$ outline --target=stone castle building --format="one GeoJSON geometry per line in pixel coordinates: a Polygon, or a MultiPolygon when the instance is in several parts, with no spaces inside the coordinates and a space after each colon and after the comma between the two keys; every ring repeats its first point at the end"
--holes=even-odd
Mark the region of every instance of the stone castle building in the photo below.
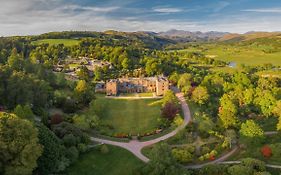
{"type": "Polygon", "coordinates": [[[169,82],[167,78],[162,76],[158,76],[156,77],[133,78],[125,78],[113,79],[106,82],[106,94],[111,96],[112,95],[116,95],[119,93],[136,93],[149,92],[153,92],[158,96],[162,96],[169,88],[169,82]]]}

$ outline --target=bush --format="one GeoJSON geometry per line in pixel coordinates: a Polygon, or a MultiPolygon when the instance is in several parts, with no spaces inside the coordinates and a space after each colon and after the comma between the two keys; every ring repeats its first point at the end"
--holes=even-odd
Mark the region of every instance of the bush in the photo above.
{"type": "Polygon", "coordinates": [[[79,156],[79,152],[76,147],[72,146],[73,147],[68,148],[66,152],[66,157],[71,161],[69,162],[73,163],[77,160],[79,156]]]}
{"type": "Polygon", "coordinates": [[[109,153],[109,149],[107,145],[103,144],[100,149],[100,151],[102,154],[106,154],[109,153]]]}
{"type": "Polygon", "coordinates": [[[176,148],[172,150],[172,154],[175,159],[181,163],[187,163],[192,161],[193,157],[193,155],[186,149],[182,149],[176,148]]]}
{"type": "Polygon", "coordinates": [[[172,120],[174,119],[176,115],[179,111],[178,106],[176,104],[172,103],[168,102],[170,103],[166,103],[164,107],[163,106],[161,115],[165,118],[171,121],[172,120]]]}
{"type": "Polygon", "coordinates": [[[177,126],[178,126],[182,125],[184,120],[182,118],[178,113],[174,119],[173,123],[177,126]]]}
{"type": "Polygon", "coordinates": [[[59,114],[53,114],[55,115],[51,116],[51,123],[52,125],[59,124],[63,122],[63,116],[59,114]]]}
{"type": "Polygon", "coordinates": [[[271,148],[267,145],[266,145],[262,147],[261,152],[264,157],[267,158],[271,157],[272,153],[272,152],[271,148]]]}
{"type": "Polygon", "coordinates": [[[85,153],[87,150],[87,146],[84,144],[80,143],[80,145],[79,143],[77,147],[80,153],[85,153]]]}
{"type": "Polygon", "coordinates": [[[202,155],[206,154],[210,152],[210,148],[206,146],[202,146],[204,147],[201,147],[201,153],[202,155]]]}
{"type": "Polygon", "coordinates": [[[64,136],[63,139],[64,145],[67,147],[76,146],[77,142],[77,138],[72,134],[68,134],[64,136]]]}

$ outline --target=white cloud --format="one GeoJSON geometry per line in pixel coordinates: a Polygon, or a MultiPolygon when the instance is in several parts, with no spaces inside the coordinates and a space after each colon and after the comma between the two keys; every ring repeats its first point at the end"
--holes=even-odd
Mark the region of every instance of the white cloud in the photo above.
{"type": "Polygon", "coordinates": [[[259,9],[249,9],[241,10],[242,11],[247,12],[251,12],[266,13],[281,13],[281,8],[261,8],[259,9]]]}
{"type": "Polygon", "coordinates": [[[71,5],[66,5],[68,6],[64,6],[63,9],[66,10],[86,10],[96,12],[112,12],[118,9],[120,8],[116,6],[117,7],[113,6],[115,7],[101,7],[87,6],[71,5]]]}
{"type": "Polygon", "coordinates": [[[165,13],[176,13],[181,12],[184,10],[180,8],[176,8],[162,7],[156,7],[152,9],[154,12],[165,13]]]}
{"type": "MultiPolygon", "coordinates": [[[[1,4],[0,9],[0,36],[13,35],[23,35],[38,34],[53,31],[85,30],[90,31],[102,31],[111,29],[115,30],[130,31],[139,31],[143,30],[148,31],[165,31],[171,29],[175,29],[195,31],[199,30],[204,31],[215,30],[220,31],[239,32],[241,33],[253,30],[268,31],[276,31],[281,29],[281,23],[274,22],[280,20],[280,17],[276,16],[265,17],[256,19],[251,17],[246,18],[241,15],[234,18],[229,16],[206,21],[195,21],[184,19],[172,19],[152,20],[149,18],[139,18],[138,15],[145,15],[143,11],[139,12],[137,16],[127,16],[123,17],[109,16],[109,12],[121,11],[130,14],[134,14],[131,9],[127,9],[119,4],[111,4],[104,7],[98,6],[82,6],[61,0],[0,0],[1,4]]],[[[176,13],[187,10],[181,9],[166,7],[155,7],[153,10],[159,13],[176,13]]],[[[151,9],[146,11],[151,12],[151,9]]]]}

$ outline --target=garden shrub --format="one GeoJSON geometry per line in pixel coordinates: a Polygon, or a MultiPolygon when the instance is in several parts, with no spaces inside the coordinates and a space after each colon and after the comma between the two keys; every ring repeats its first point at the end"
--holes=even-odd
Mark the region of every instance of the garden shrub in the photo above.
{"type": "Polygon", "coordinates": [[[107,145],[103,144],[100,148],[100,152],[103,154],[105,154],[109,153],[109,149],[107,145]]]}
{"type": "Polygon", "coordinates": [[[266,158],[268,158],[272,156],[272,152],[271,148],[267,145],[266,145],[262,147],[261,150],[262,155],[266,158]]]}
{"type": "Polygon", "coordinates": [[[175,159],[181,163],[187,163],[192,161],[193,159],[193,155],[186,149],[184,149],[176,148],[172,150],[172,154],[175,159]]]}

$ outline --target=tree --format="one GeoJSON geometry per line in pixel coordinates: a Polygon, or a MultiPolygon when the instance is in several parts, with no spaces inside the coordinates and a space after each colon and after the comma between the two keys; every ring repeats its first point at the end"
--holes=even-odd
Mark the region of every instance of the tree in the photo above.
{"type": "Polygon", "coordinates": [[[241,141],[245,143],[251,144],[255,144],[260,142],[264,137],[264,132],[261,127],[252,120],[248,120],[244,123],[242,123],[240,131],[241,137],[241,141]]]}
{"type": "Polygon", "coordinates": [[[28,119],[26,120],[34,121],[34,115],[31,109],[28,105],[26,105],[22,107],[21,105],[17,105],[13,112],[19,117],[23,119],[28,119]]]}
{"type": "Polygon", "coordinates": [[[245,166],[239,165],[236,165],[229,167],[227,171],[229,174],[230,175],[252,175],[252,171],[251,168],[245,166]]]}
{"type": "Polygon", "coordinates": [[[178,73],[176,72],[174,72],[171,76],[170,74],[169,80],[173,85],[177,85],[177,83],[180,77],[178,73]]]}
{"type": "Polygon", "coordinates": [[[93,96],[93,91],[90,86],[90,84],[89,86],[85,80],[79,80],[76,87],[75,88],[75,94],[79,102],[84,103],[82,104],[87,104],[92,100],[93,96]]]}
{"type": "Polygon", "coordinates": [[[181,163],[187,163],[192,161],[193,159],[193,155],[186,149],[173,149],[172,152],[173,157],[178,161],[181,163]]]}
{"type": "Polygon", "coordinates": [[[178,81],[177,86],[179,88],[186,94],[189,93],[190,89],[191,89],[191,85],[192,75],[187,73],[185,73],[181,75],[178,81]]]}
{"type": "Polygon", "coordinates": [[[31,174],[34,169],[37,165],[36,161],[42,152],[42,147],[39,143],[38,134],[37,130],[30,121],[21,119],[15,115],[1,112],[0,115],[0,153],[1,157],[0,162],[0,174],[9,175],[19,174],[23,175],[27,175],[31,174]]]}
{"type": "Polygon", "coordinates": [[[240,131],[240,134],[247,137],[262,137],[264,136],[264,132],[261,127],[252,120],[248,120],[244,123],[242,123],[240,131]]]}
{"type": "Polygon", "coordinates": [[[22,70],[23,66],[23,58],[21,57],[20,56],[17,52],[17,50],[18,49],[14,48],[11,53],[10,57],[8,59],[8,65],[14,69],[20,71],[18,70],[22,70]]]}
{"type": "Polygon", "coordinates": [[[184,174],[182,169],[178,166],[175,160],[172,155],[169,145],[168,145],[165,143],[161,143],[161,144],[154,146],[151,152],[151,159],[147,165],[144,169],[144,174],[149,175],[175,175],[184,174]]]}
{"type": "Polygon", "coordinates": [[[223,165],[215,164],[211,164],[207,165],[203,167],[199,170],[199,175],[225,175],[227,171],[227,167],[223,165]]]}
{"type": "Polygon", "coordinates": [[[51,121],[50,122],[52,125],[57,124],[61,124],[59,123],[63,122],[63,116],[62,115],[57,113],[58,114],[53,114],[55,115],[51,116],[51,121]]]}
{"type": "Polygon", "coordinates": [[[237,108],[232,99],[226,94],[225,93],[221,99],[220,98],[220,103],[221,105],[219,109],[219,116],[224,128],[228,128],[232,126],[237,126],[238,120],[236,114],[237,116],[237,108]]]}
{"type": "Polygon", "coordinates": [[[87,84],[85,80],[79,80],[76,87],[75,86],[75,91],[78,93],[83,93],[87,91],[87,84]]]}
{"type": "Polygon", "coordinates": [[[274,113],[277,117],[281,117],[281,100],[280,100],[276,102],[276,106],[274,107],[272,113],[273,111],[273,115],[274,113]]]}
{"type": "Polygon", "coordinates": [[[42,146],[43,144],[43,152],[41,156],[39,158],[37,162],[38,162],[38,166],[37,171],[41,174],[52,174],[57,172],[62,171],[67,167],[63,166],[63,161],[65,158],[65,148],[61,143],[60,139],[51,131],[48,128],[41,124],[40,123],[37,127],[39,131],[39,136],[38,134],[39,142],[42,146]]]}
{"type": "Polygon", "coordinates": [[[243,166],[251,168],[254,172],[261,172],[266,170],[265,164],[266,163],[262,161],[257,159],[249,158],[245,158],[241,160],[241,165],[243,165],[243,166]]]}
{"type": "Polygon", "coordinates": [[[206,104],[207,100],[208,102],[209,96],[208,91],[206,87],[200,86],[198,87],[196,87],[192,93],[192,97],[191,97],[193,101],[199,104],[199,105],[206,104]]]}
{"type": "Polygon", "coordinates": [[[268,117],[272,115],[273,109],[276,104],[276,100],[274,96],[271,91],[265,90],[263,91],[257,91],[258,96],[254,101],[254,102],[259,108],[261,112],[264,116],[268,117]]]}
{"type": "Polygon", "coordinates": [[[178,106],[173,103],[166,103],[164,107],[162,109],[161,115],[165,118],[169,120],[173,120],[178,112],[179,112],[178,106]]]}
{"type": "Polygon", "coordinates": [[[167,90],[162,100],[162,106],[164,106],[168,103],[172,103],[177,104],[178,103],[178,99],[177,98],[173,92],[174,91],[168,90],[167,90]]]}
{"type": "Polygon", "coordinates": [[[276,126],[278,131],[281,131],[281,117],[279,117],[278,121],[277,126],[276,126]]]}
{"type": "Polygon", "coordinates": [[[151,58],[146,62],[145,69],[146,73],[150,76],[157,74],[159,71],[160,66],[156,59],[152,58],[151,58]]]}
{"type": "Polygon", "coordinates": [[[76,147],[73,146],[69,148],[66,150],[66,158],[70,160],[71,163],[73,163],[77,160],[79,156],[79,152],[76,147]]]}
{"type": "Polygon", "coordinates": [[[215,126],[215,125],[209,116],[208,117],[205,113],[201,114],[203,113],[195,113],[195,117],[194,117],[196,122],[198,126],[198,130],[202,133],[208,133],[213,130],[213,129],[215,126]]]}

